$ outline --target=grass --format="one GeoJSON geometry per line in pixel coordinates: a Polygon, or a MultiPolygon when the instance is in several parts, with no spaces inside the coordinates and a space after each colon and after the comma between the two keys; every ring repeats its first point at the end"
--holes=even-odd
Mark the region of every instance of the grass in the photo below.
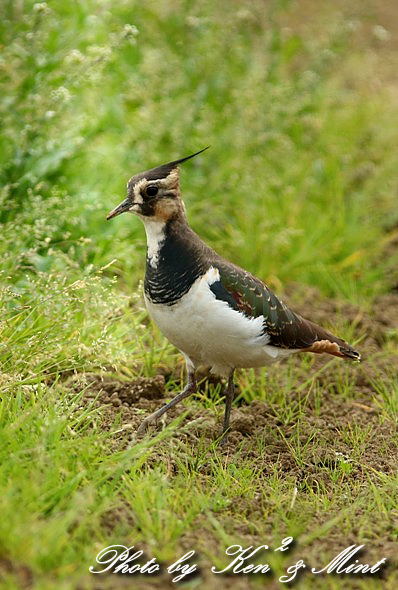
{"type": "MultiPolygon", "coordinates": [[[[1,4],[0,113],[0,257],[1,342],[0,347],[0,588],[69,589],[124,586],[122,577],[98,578],[88,572],[100,549],[112,544],[141,547],[165,567],[190,549],[195,549],[201,574],[184,581],[187,587],[218,587],[221,578],[210,573],[210,565],[226,568],[228,544],[277,546],[291,534],[298,544],[286,553],[264,554],[277,574],[301,558],[313,566],[325,564],[351,543],[365,543],[369,560],[393,555],[397,542],[396,476],[392,467],[397,445],[397,329],[394,319],[397,257],[397,178],[396,82],[392,62],[398,27],[389,2],[381,9],[376,2],[323,6],[313,2],[212,2],[159,1],[152,7],[126,2],[35,3],[27,1],[1,4]],[[219,252],[255,273],[278,292],[295,289],[296,305],[358,345],[368,358],[362,368],[306,357],[266,370],[241,372],[234,412],[241,425],[227,453],[220,453],[216,443],[223,406],[219,385],[205,383],[201,394],[185,403],[175,421],[150,439],[133,445],[123,407],[104,410],[100,389],[89,398],[91,375],[133,385],[138,377],[153,378],[159,365],[165,368],[168,397],[179,387],[179,356],[149,322],[139,292],[144,270],[144,233],[138,221],[128,217],[106,224],[105,213],[122,200],[127,178],[140,170],[190,153],[210,143],[212,149],[182,168],[182,189],[192,227],[219,252]]],[[[391,565],[380,578],[302,575],[297,588],[396,588],[396,573],[391,565]]],[[[246,576],[247,587],[279,587],[277,577],[246,576]]],[[[139,578],[143,588],[167,586],[167,576],[139,578]]],[[[137,403],[136,419],[149,408],[137,403]]]]}

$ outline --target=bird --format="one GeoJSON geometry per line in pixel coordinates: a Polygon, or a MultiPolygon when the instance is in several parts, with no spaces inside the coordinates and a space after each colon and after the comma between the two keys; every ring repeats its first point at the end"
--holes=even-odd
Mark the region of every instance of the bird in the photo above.
{"type": "Polygon", "coordinates": [[[127,182],[127,197],[106,216],[109,220],[125,212],[132,213],[143,222],[147,241],[144,286],[144,299],[149,314],[162,333],[182,354],[185,360],[187,381],[181,392],[142,421],[137,431],[140,436],[169,409],[197,391],[196,370],[200,366],[209,368],[212,373],[226,379],[225,406],[220,444],[226,445],[229,428],[231,407],[235,391],[234,374],[236,369],[260,367],[301,352],[324,353],[359,362],[361,355],[344,340],[294,312],[259,279],[249,272],[226,260],[205,243],[189,226],[180,189],[180,165],[207,150],[209,146],[190,155],[136,174],[127,182]]]}

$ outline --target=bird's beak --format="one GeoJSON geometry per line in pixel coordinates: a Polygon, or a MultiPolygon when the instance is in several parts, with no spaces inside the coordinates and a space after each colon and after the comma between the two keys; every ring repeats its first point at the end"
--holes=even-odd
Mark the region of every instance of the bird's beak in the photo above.
{"type": "Polygon", "coordinates": [[[125,200],[116,207],[110,212],[108,214],[106,218],[108,220],[120,214],[129,210],[131,206],[131,202],[127,197],[125,200]]]}

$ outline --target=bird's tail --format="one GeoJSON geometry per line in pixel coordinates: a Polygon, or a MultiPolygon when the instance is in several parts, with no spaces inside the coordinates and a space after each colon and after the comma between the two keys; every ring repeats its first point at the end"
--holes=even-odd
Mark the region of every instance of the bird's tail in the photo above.
{"type": "Polygon", "coordinates": [[[316,340],[308,347],[302,350],[317,353],[327,353],[341,358],[345,358],[359,362],[361,361],[361,355],[344,340],[335,336],[329,332],[324,330],[318,326],[307,321],[307,324],[313,327],[316,332],[316,340]]]}
{"type": "Polygon", "coordinates": [[[359,362],[361,362],[361,354],[345,343],[343,346],[339,345],[339,351],[343,356],[343,357],[359,362]]]}

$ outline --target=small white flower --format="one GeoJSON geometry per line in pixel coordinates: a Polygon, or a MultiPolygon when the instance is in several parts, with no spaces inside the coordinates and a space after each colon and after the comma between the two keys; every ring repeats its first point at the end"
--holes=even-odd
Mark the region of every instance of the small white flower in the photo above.
{"type": "Polygon", "coordinates": [[[53,99],[58,100],[62,102],[69,102],[71,98],[71,94],[67,88],[63,86],[61,86],[51,92],[51,96],[53,99]]]}
{"type": "Polygon", "coordinates": [[[137,36],[139,32],[136,26],[134,25],[129,24],[125,24],[123,30],[123,35],[124,37],[128,37],[130,36],[135,37],[137,36]]]}
{"type": "Polygon", "coordinates": [[[50,11],[50,9],[47,3],[46,2],[43,2],[39,3],[35,3],[33,6],[33,12],[37,14],[48,14],[50,11]]]}
{"type": "Polygon", "coordinates": [[[84,62],[84,55],[78,50],[73,48],[65,58],[65,62],[69,64],[79,64],[83,62],[84,62]]]}
{"type": "Polygon", "coordinates": [[[388,41],[391,37],[391,33],[382,26],[380,25],[375,25],[373,28],[373,34],[378,40],[383,42],[388,41]]]}

